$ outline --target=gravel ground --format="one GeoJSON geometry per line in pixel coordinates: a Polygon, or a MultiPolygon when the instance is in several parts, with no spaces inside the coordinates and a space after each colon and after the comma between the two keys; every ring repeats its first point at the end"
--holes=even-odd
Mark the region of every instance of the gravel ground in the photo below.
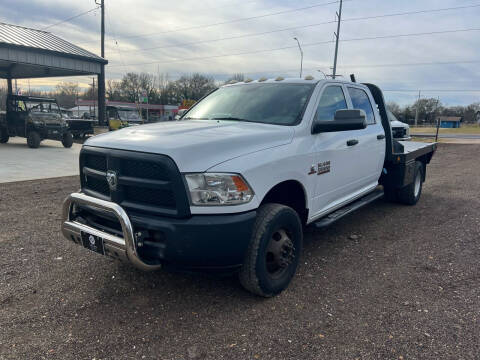
{"type": "Polygon", "coordinates": [[[479,145],[441,145],[430,166],[422,198],[415,207],[390,204],[381,200],[321,231],[307,230],[304,256],[298,274],[288,290],[274,299],[261,299],[244,292],[235,278],[221,278],[160,272],[146,273],[89,252],[63,239],[60,234],[60,206],[64,196],[78,188],[78,179],[71,177],[0,185],[0,359],[328,359],[478,359],[480,352],[480,232],[480,182],[479,145]]]}

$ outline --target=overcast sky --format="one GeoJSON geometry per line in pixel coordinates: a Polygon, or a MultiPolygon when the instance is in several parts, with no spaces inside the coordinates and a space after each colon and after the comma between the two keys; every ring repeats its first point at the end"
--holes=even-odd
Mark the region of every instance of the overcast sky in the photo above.
{"type": "MultiPolygon", "coordinates": [[[[202,1],[106,0],[106,38],[107,78],[119,79],[127,71],[158,73],[168,73],[171,79],[178,78],[181,74],[199,72],[212,75],[218,80],[223,80],[235,73],[243,73],[248,77],[298,76],[300,55],[294,36],[300,40],[304,53],[304,75],[323,76],[317,69],[330,74],[334,55],[333,34],[336,30],[335,15],[339,5],[332,0],[257,0],[206,0],[202,1]]],[[[480,90],[480,0],[344,0],[338,63],[338,72],[346,77],[353,72],[359,81],[376,83],[386,90],[423,90],[422,96],[437,97],[446,105],[467,104],[480,100],[480,92],[460,92],[455,90],[480,90]],[[454,7],[467,7],[459,9],[366,19],[360,18],[454,7]],[[388,36],[463,30],[472,30],[392,38],[388,36]],[[402,65],[400,64],[445,63],[433,65],[402,65]],[[386,37],[382,39],[361,39],[373,37],[386,37]],[[430,90],[452,90],[444,92],[430,90]]],[[[96,6],[93,0],[2,0],[1,22],[41,29],[88,10],[96,6]]],[[[95,53],[100,54],[100,9],[48,29],[52,33],[95,53]]],[[[412,102],[419,93],[387,91],[386,98],[403,104],[412,102]]],[[[52,86],[62,79],[31,80],[31,86],[44,87],[52,86]]],[[[89,80],[85,78],[72,79],[84,86],[89,80]]],[[[24,80],[20,86],[27,86],[24,80]]]]}

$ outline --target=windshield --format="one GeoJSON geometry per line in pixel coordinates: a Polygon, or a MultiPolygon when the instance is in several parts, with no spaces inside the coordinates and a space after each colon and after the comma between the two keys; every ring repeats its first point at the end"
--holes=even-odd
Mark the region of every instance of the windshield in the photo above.
{"type": "Polygon", "coordinates": [[[135,110],[118,110],[118,113],[121,120],[130,121],[141,121],[141,119],[137,111],[135,110]]]}
{"type": "Polygon", "coordinates": [[[237,85],[218,89],[205,98],[189,111],[184,119],[210,119],[241,121],[264,123],[283,125],[295,125],[300,121],[305,107],[316,84],[290,84],[286,83],[280,84],[261,84],[255,83],[253,84],[237,85]]]}
{"type": "MultiPolygon", "coordinates": [[[[26,101],[23,106],[27,106],[26,107],[27,110],[32,112],[53,113],[61,113],[57,104],[52,102],[34,102],[26,101]]],[[[22,107],[21,103],[19,106],[22,107]]],[[[18,103],[22,102],[24,101],[18,101],[20,102],[18,103]]]]}

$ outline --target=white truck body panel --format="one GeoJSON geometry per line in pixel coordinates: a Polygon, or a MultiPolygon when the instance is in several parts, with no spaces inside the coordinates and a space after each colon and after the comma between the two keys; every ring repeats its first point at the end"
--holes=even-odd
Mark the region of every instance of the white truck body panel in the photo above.
{"type": "MultiPolygon", "coordinates": [[[[374,189],[378,184],[385,156],[385,141],[376,137],[384,132],[374,100],[366,87],[359,84],[336,81],[319,81],[305,110],[302,121],[297,126],[286,126],[245,122],[218,120],[190,120],[143,125],[124,129],[115,132],[94,137],[87,141],[85,145],[168,155],[173,159],[182,173],[201,172],[216,172],[239,173],[246,179],[255,193],[254,199],[246,204],[231,206],[191,206],[191,214],[223,214],[244,212],[258,208],[262,200],[272,187],[284,181],[294,180],[301,184],[305,193],[310,222],[336,208],[374,189]],[[374,111],[376,122],[362,130],[327,133],[312,135],[311,130],[316,110],[324,89],[332,85],[342,87],[349,109],[354,109],[346,87],[362,88],[368,95],[374,111]],[[310,167],[330,161],[330,171],[320,175],[308,175],[310,167]],[[346,142],[351,139],[359,140],[357,146],[347,146],[346,142]]],[[[313,81],[296,79],[288,80],[284,82],[296,83],[313,81]]]]}

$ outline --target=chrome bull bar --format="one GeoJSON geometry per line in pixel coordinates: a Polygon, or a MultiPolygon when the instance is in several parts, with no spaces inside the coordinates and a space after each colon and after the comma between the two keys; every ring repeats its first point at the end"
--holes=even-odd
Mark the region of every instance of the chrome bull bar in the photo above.
{"type": "Polygon", "coordinates": [[[131,222],[125,210],[119,205],[115,203],[99,199],[80,193],[72,193],[64,200],[62,218],[62,233],[68,239],[78,244],[82,244],[81,232],[84,232],[102,238],[104,242],[105,255],[129,262],[141,270],[148,271],[160,269],[161,265],[154,265],[145,263],[138,255],[136,241],[131,222]],[[71,212],[73,204],[85,205],[114,214],[118,220],[122,228],[123,238],[75,221],[71,219],[71,212]]]}

